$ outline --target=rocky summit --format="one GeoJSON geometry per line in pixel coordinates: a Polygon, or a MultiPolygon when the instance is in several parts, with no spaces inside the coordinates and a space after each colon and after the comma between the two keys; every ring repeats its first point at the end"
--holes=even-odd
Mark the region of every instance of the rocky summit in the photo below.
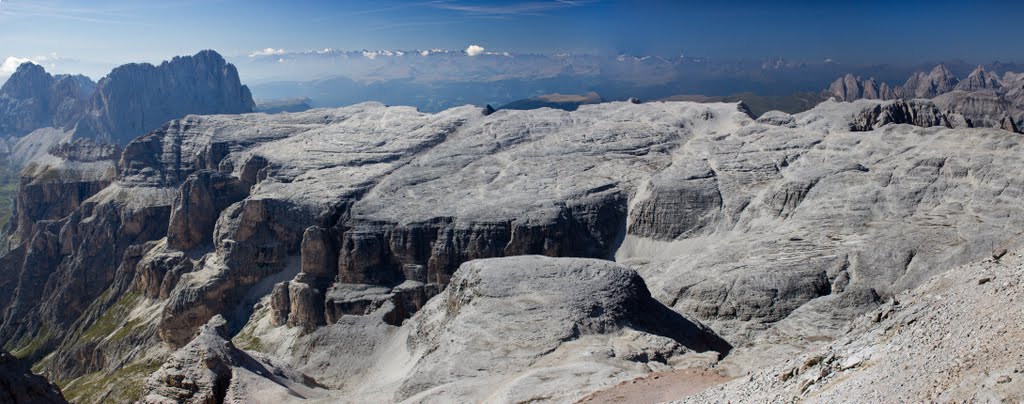
{"type": "Polygon", "coordinates": [[[61,75],[51,76],[41,66],[28,62],[21,64],[0,90],[0,138],[21,138],[13,153],[24,163],[34,156],[45,152],[46,147],[60,141],[87,139],[102,143],[124,144],[162,125],[168,121],[191,113],[198,114],[237,113],[252,112],[255,107],[250,90],[240,83],[237,69],[216,52],[208,50],[189,56],[177,57],[155,66],[147,63],[124,65],[116,68],[96,83],[84,76],[61,75]],[[40,152],[34,152],[41,143],[45,143],[40,152]]]}
{"type": "Polygon", "coordinates": [[[1024,123],[1024,81],[1018,73],[1006,71],[1002,77],[980,65],[961,81],[944,65],[938,65],[928,73],[916,72],[902,85],[891,87],[885,82],[878,84],[874,78],[865,79],[848,74],[835,80],[822,95],[841,101],[854,101],[859,99],[892,100],[932,99],[938,108],[948,115],[955,118],[957,124],[973,127],[1001,128],[1008,131],[1020,133],[1024,123]]]}
{"type": "MultiPolygon", "coordinates": [[[[864,390],[875,374],[847,377],[885,359],[873,330],[885,330],[892,317],[893,301],[909,302],[915,312],[954,310],[963,305],[932,305],[927,294],[908,300],[907,291],[933,290],[935,279],[1016,249],[1024,220],[1024,160],[1020,134],[997,127],[981,129],[934,99],[828,101],[795,116],[775,111],[755,119],[743,103],[615,102],[581,106],[576,110],[485,110],[467,106],[432,114],[374,103],[285,114],[191,115],[172,120],[119,148],[83,141],[51,149],[23,171],[16,214],[5,236],[6,252],[0,259],[0,342],[60,386],[66,399],[78,401],[220,402],[272,397],[274,401],[379,402],[573,401],[642,376],[692,368],[762,381],[788,359],[819,351],[821,358],[802,367],[761,394],[790,399],[837,384],[864,390]],[[821,376],[797,389],[809,371],[821,376]]],[[[744,393],[731,383],[703,397],[710,402],[744,393]]],[[[985,288],[1016,280],[1008,269],[990,277],[985,288]]],[[[1021,320],[1015,311],[1006,311],[1008,325],[1021,320]]],[[[891,372],[893,382],[919,383],[891,372]]],[[[999,383],[1012,398],[1017,384],[999,383]]]]}

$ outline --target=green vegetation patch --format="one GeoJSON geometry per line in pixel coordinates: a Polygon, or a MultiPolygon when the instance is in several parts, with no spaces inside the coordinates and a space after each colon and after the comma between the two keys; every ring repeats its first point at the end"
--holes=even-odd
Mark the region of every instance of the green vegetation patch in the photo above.
{"type": "Polygon", "coordinates": [[[258,336],[254,335],[251,330],[244,330],[232,339],[232,343],[239,348],[248,351],[261,352],[265,353],[266,347],[258,336]]]}
{"type": "Polygon", "coordinates": [[[13,349],[11,349],[11,353],[18,358],[34,357],[38,352],[46,346],[50,338],[50,332],[47,326],[44,324],[41,328],[37,336],[33,338],[29,337],[24,337],[15,344],[13,349]]]}
{"type": "Polygon", "coordinates": [[[10,219],[12,215],[14,207],[14,201],[17,195],[20,178],[18,172],[11,167],[7,155],[0,155],[0,227],[3,227],[10,219]]]}
{"type": "Polygon", "coordinates": [[[96,321],[82,334],[81,339],[86,341],[91,340],[100,340],[109,337],[114,341],[121,340],[144,324],[141,320],[135,319],[125,322],[125,320],[136,305],[140,299],[141,295],[135,292],[128,292],[121,297],[116,303],[106,310],[102,316],[96,321]]]}
{"type": "Polygon", "coordinates": [[[66,399],[71,402],[82,403],[117,402],[134,402],[142,398],[146,381],[150,375],[160,368],[162,363],[143,360],[138,362],[131,363],[111,373],[101,371],[88,374],[65,383],[58,382],[66,399]]]}

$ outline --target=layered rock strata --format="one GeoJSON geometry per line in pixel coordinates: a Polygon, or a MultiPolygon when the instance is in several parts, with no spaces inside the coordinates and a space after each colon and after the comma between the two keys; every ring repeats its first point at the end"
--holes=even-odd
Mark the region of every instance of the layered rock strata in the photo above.
{"type": "MultiPolygon", "coordinates": [[[[116,160],[81,161],[104,153],[51,150],[52,166],[67,170],[55,180],[106,179],[76,203],[25,222],[7,255],[0,257],[3,319],[0,330],[6,348],[31,359],[85,357],[90,361],[46,360],[40,367],[60,380],[73,380],[123,363],[167,359],[160,347],[180,350],[192,341],[202,325],[221,314],[226,332],[246,348],[278,356],[308,375],[332,369],[325,387],[348,392],[375,375],[374,366],[395,365],[364,353],[384,349],[443,296],[462,264],[477,259],[529,254],[614,259],[637,270],[653,297],[685,317],[711,326],[731,346],[742,347],[773,331],[793,337],[782,321],[811,312],[853,316],[952,267],[981,257],[1024,225],[1024,176],[1009,168],[1022,165],[1018,135],[997,129],[967,128],[930,101],[860,101],[849,103],[826,102],[805,113],[753,119],[742,104],[612,103],[583,106],[575,112],[548,110],[483,112],[468,106],[434,114],[370,103],[345,108],[278,115],[187,116],[127,144],[116,160]],[[103,325],[104,318],[130,330],[131,338],[103,325]],[[331,364],[332,358],[345,358],[346,368],[331,364]],[[90,177],[100,163],[106,176],[90,177]],[[124,315],[106,315],[135,306],[124,315]]],[[[28,184],[47,178],[49,169],[27,171],[28,184]]]]}

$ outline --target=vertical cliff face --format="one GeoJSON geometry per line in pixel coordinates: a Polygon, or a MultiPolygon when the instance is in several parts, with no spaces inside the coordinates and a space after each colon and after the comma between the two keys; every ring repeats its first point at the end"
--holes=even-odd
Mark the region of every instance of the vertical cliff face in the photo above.
{"type": "Polygon", "coordinates": [[[29,62],[21,65],[0,89],[0,136],[23,136],[39,128],[48,127],[65,128],[83,115],[96,84],[84,76],[58,75],[53,77],[40,66],[29,62]]]}
{"type": "Polygon", "coordinates": [[[159,127],[170,120],[190,114],[246,113],[254,110],[255,104],[248,88],[241,84],[236,68],[215,51],[207,50],[192,56],[180,56],[156,66],[149,64],[128,64],[114,69],[97,84],[84,76],[59,75],[52,76],[44,71],[43,67],[30,63],[22,64],[0,90],[0,136],[23,136],[42,128],[52,128],[71,132],[72,138],[87,138],[102,143],[126,144],[133,139],[159,127]]]}
{"type": "Polygon", "coordinates": [[[146,64],[130,64],[118,67],[99,82],[89,105],[92,116],[85,121],[80,136],[87,135],[106,142],[123,144],[174,119],[190,114],[232,114],[252,112],[255,106],[249,89],[241,84],[236,68],[226,62],[217,52],[206,50],[192,56],[176,57],[157,66],[146,64]]]}

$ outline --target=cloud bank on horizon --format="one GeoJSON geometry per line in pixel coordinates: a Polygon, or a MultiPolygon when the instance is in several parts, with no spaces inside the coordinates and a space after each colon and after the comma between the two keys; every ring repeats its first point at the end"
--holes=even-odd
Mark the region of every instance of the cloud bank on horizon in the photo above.
{"type": "Polygon", "coordinates": [[[1017,16],[1024,12],[1024,2],[910,0],[896,3],[871,0],[850,3],[798,1],[768,3],[750,0],[715,2],[652,0],[482,0],[383,0],[378,2],[313,0],[296,3],[275,2],[175,0],[148,2],[122,0],[3,0],[0,4],[0,60],[31,59],[31,55],[59,54],[69,59],[56,64],[57,73],[82,73],[98,78],[117,65],[130,62],[158,63],[175,55],[192,54],[201,49],[216,49],[230,60],[250,56],[277,55],[304,49],[462,49],[477,56],[496,49],[514,54],[539,53],[633,54],[670,57],[682,54],[723,59],[753,59],[777,57],[817,62],[829,58],[867,63],[911,63],[958,58],[979,62],[1024,60],[1024,51],[1014,43],[1019,34],[1017,16]],[[914,35],[892,35],[893,27],[914,35]]]}
{"type": "Polygon", "coordinates": [[[469,56],[476,56],[484,53],[485,52],[485,48],[478,45],[473,44],[468,47],[465,51],[469,56]]]}

